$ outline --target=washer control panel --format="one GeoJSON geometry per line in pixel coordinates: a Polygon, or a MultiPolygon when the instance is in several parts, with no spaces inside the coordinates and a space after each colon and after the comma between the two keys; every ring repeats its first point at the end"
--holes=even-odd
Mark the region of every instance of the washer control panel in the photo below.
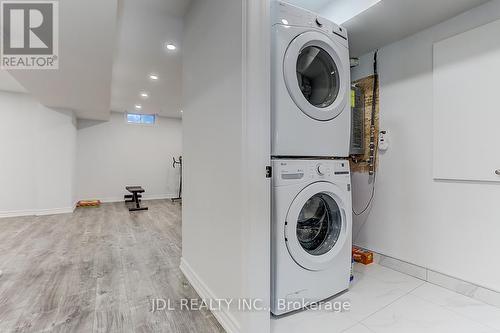
{"type": "Polygon", "coordinates": [[[308,181],[334,180],[339,178],[350,177],[350,171],[349,162],[346,160],[273,160],[273,183],[278,186],[308,181]]]}
{"type": "Polygon", "coordinates": [[[319,163],[317,166],[317,171],[318,175],[323,176],[331,175],[332,169],[331,171],[331,167],[323,163],[319,163]]]}

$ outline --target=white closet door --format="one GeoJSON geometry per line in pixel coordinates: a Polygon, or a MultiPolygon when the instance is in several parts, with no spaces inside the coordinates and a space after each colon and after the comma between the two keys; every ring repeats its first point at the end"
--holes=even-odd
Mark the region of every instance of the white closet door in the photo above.
{"type": "Polygon", "coordinates": [[[441,179],[479,181],[500,181],[500,175],[495,174],[497,169],[500,174],[500,20],[499,20],[444,40],[434,44],[434,130],[434,178],[441,179]]]}

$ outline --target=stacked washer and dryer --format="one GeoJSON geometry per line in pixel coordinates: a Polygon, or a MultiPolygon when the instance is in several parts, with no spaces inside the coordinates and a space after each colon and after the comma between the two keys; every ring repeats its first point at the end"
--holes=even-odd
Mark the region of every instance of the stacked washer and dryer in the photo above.
{"type": "Polygon", "coordinates": [[[350,97],[350,66],[347,33],[345,29],[313,13],[280,1],[273,1],[272,6],[272,157],[273,166],[272,209],[272,255],[271,312],[275,315],[285,314],[332,297],[348,289],[350,280],[352,239],[351,190],[349,160],[351,120],[350,97]]]}

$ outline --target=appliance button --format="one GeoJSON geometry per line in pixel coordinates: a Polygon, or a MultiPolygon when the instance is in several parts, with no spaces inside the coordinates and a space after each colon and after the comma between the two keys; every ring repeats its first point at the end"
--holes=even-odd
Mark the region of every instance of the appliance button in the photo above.
{"type": "Polygon", "coordinates": [[[329,169],[324,165],[323,164],[319,164],[317,167],[317,171],[319,175],[325,175],[329,173],[329,169]]]}

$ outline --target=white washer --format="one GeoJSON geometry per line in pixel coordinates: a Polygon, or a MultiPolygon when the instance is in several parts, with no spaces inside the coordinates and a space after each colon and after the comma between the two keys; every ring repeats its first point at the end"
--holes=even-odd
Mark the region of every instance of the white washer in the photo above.
{"type": "Polygon", "coordinates": [[[309,11],[278,1],[272,1],[272,118],[273,128],[272,156],[309,157],[348,157],[350,140],[350,67],[347,34],[345,29],[309,11]]]}
{"type": "Polygon", "coordinates": [[[272,268],[271,291],[271,312],[276,316],[300,309],[306,305],[324,300],[347,290],[349,286],[351,266],[352,238],[352,206],[349,164],[348,160],[273,160],[272,213],[272,268]]]}

